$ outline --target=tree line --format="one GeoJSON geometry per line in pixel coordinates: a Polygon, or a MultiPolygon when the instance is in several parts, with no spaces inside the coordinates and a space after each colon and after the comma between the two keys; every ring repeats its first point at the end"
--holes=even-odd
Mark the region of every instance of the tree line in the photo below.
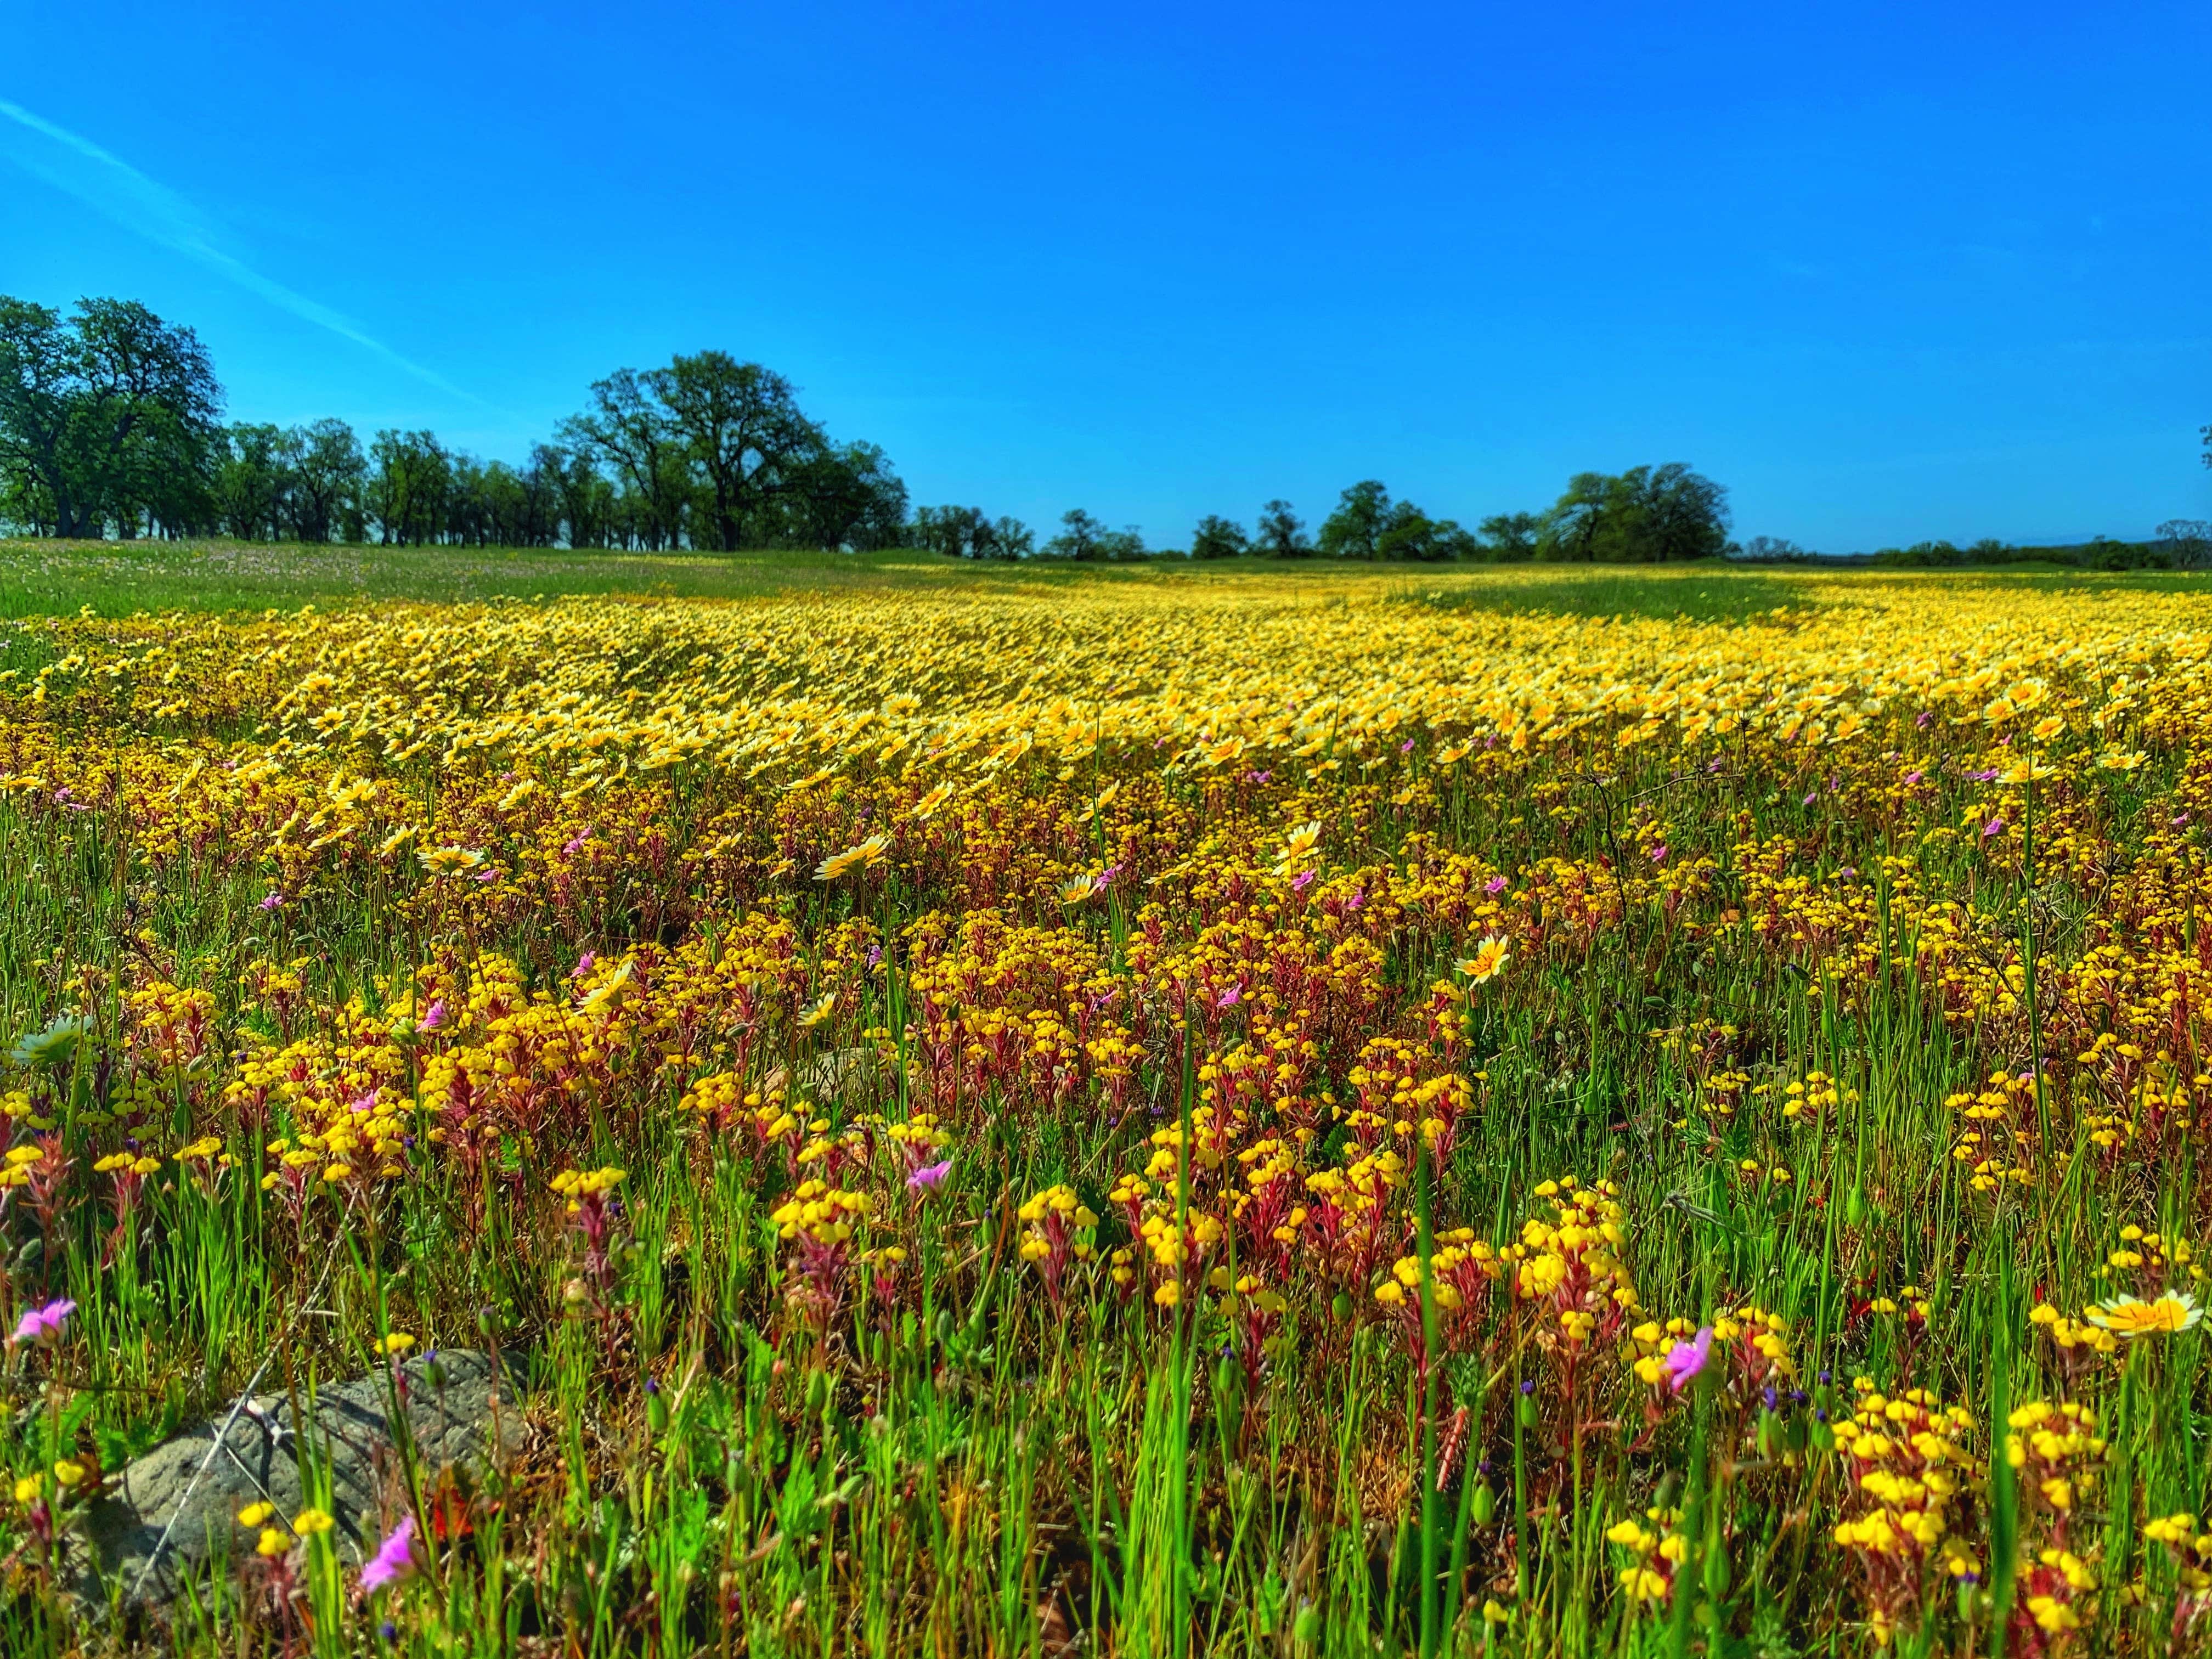
{"type": "Polygon", "coordinates": [[[2106,571],[2140,569],[2201,569],[2212,566],[2212,521],[2178,519],[2160,523],[2148,541],[2126,541],[2100,534],[2081,544],[2020,546],[1995,538],[1985,538],[1962,548],[1946,540],[1925,541],[1907,547],[1880,549],[1867,562],[1882,568],[1942,568],[2021,563],[2052,564],[2106,571]]]}
{"type": "Polygon", "coordinates": [[[480,459],[421,429],[383,428],[367,440],[335,417],[301,425],[222,422],[223,394],[210,356],[191,328],[167,322],[138,301],[84,299],[70,312],[0,295],[0,525],[61,538],[227,536],[245,540],[642,549],[920,548],[951,558],[1123,561],[1156,556],[1658,562],[1710,556],[1729,550],[1726,490],[1681,464],[1577,474],[1550,508],[1485,518],[1473,531],[1396,498],[1376,479],[1354,483],[1311,534],[1288,501],[1268,500],[1250,526],[1213,514],[1199,520],[1185,549],[1150,550],[1137,526],[1115,527],[1079,507],[1063,514],[1057,533],[1043,538],[1018,520],[955,504],[909,510],[908,489],[878,445],[836,440],[800,407],[792,383],[768,368],[710,349],[648,370],[620,369],[590,386],[586,404],[518,463],[480,459]]]}
{"type": "Polygon", "coordinates": [[[1310,540],[1287,501],[1272,501],[1263,507],[1254,532],[1217,515],[1200,520],[1189,550],[1194,557],[1212,558],[1255,553],[1279,557],[1318,556],[1364,560],[1613,562],[1662,562],[1718,556],[1730,549],[1726,490],[1683,464],[1674,463],[1612,475],[1593,471],[1576,474],[1556,501],[1544,511],[1493,514],[1470,531],[1449,518],[1432,518],[1411,501],[1394,500],[1381,480],[1364,480],[1346,489],[1310,540]]]}
{"type": "Polygon", "coordinates": [[[302,426],[221,422],[223,396],[209,355],[191,328],[167,323],[136,301],[82,300],[70,315],[37,303],[0,295],[0,520],[40,534],[70,538],[224,535],[244,539],[635,548],[867,548],[902,543],[908,523],[908,491],[878,446],[836,441],[799,407],[790,381],[766,368],[710,349],[645,372],[623,368],[590,386],[588,404],[519,464],[477,459],[424,430],[380,429],[365,444],[345,422],[329,418],[302,426]]]}
{"type": "MultiPolygon", "coordinates": [[[[1546,511],[1494,514],[1470,532],[1449,518],[1432,518],[1411,501],[1394,500],[1382,482],[1365,479],[1348,487],[1312,535],[1289,501],[1274,498],[1263,505],[1252,528],[1216,514],[1200,519],[1187,550],[1168,549],[1160,556],[1214,559],[1243,556],[1405,561],[1658,562],[1716,556],[1736,550],[1727,536],[1729,517],[1725,489],[1677,462],[1611,475],[1593,471],[1576,475],[1559,499],[1546,511]]],[[[1115,532],[1081,508],[1063,515],[1061,533],[1041,545],[1018,520],[992,520],[978,507],[940,507],[916,513],[914,543],[950,556],[1017,558],[1033,554],[1094,561],[1152,557],[1134,526],[1115,532]]]]}

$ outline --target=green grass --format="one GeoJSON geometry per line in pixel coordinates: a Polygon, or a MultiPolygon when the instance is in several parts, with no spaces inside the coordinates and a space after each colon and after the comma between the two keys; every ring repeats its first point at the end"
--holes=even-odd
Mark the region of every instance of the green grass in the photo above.
{"type": "Polygon", "coordinates": [[[1131,578],[1146,567],[1079,567],[1042,562],[1017,565],[945,560],[913,549],[850,555],[787,550],[731,554],[477,548],[262,544],[221,541],[98,543],[0,541],[0,617],[69,616],[88,605],[100,617],[179,610],[247,611],[314,605],[325,609],[399,601],[439,603],[614,594],[684,599],[743,599],[794,590],[853,591],[942,585],[1131,578]]]}
{"type": "Polygon", "coordinates": [[[734,553],[269,544],[218,540],[109,542],[0,541],[0,617],[70,617],[87,607],[101,617],[179,610],[228,612],[344,607],[398,602],[448,603],[595,595],[736,600],[800,591],[854,592],[1104,582],[1170,583],[1258,580],[1290,586],[1371,580],[1401,589],[1408,599],[1447,608],[1585,617],[1748,623],[1777,611],[1814,609],[1840,595],[1896,584],[2012,585],[2039,592],[2187,592],[2207,578],[2178,573],[1850,571],[1826,568],[1792,573],[1711,563],[1672,568],[1364,564],[1318,560],[1152,561],[1121,565],[952,561],[908,548],[858,554],[781,550],[734,553]]]}
{"type": "Polygon", "coordinates": [[[1452,586],[1423,591],[1420,597],[1439,607],[1594,617],[1613,617],[1744,623],[1778,611],[1803,610],[1820,604],[1805,580],[1703,564],[1673,569],[1628,569],[1602,567],[1505,567],[1486,569],[1452,586]]]}

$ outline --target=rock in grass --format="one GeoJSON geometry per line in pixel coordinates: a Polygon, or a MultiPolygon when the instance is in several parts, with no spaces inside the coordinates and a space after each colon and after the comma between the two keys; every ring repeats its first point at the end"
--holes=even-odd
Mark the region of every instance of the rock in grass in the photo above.
{"type": "MultiPolygon", "coordinates": [[[[326,1472],[334,1542],[349,1565],[374,1547],[380,1503],[403,1490],[403,1460],[392,1416],[393,1371],[379,1371],[341,1384],[325,1385],[301,1401],[304,1432],[283,1395],[259,1395],[232,1404],[125,1466],[87,1513],[86,1533],[98,1559],[81,1587],[88,1600],[105,1602],[112,1591],[127,1608],[167,1603],[185,1582],[201,1578],[212,1561],[235,1558],[252,1546],[234,1516],[247,1505],[267,1500],[283,1521],[309,1504],[319,1478],[326,1472]]],[[[523,1427],[518,1405],[485,1353],[459,1350],[415,1356],[396,1368],[406,1397],[403,1420],[426,1483],[448,1469],[474,1474],[519,1444],[523,1427]]]]}
{"type": "Polygon", "coordinates": [[[798,1076],[803,1097],[826,1105],[853,1110],[868,1105],[884,1080],[884,1070],[873,1048],[851,1047],[831,1050],[815,1056],[802,1064],[798,1076]]]}

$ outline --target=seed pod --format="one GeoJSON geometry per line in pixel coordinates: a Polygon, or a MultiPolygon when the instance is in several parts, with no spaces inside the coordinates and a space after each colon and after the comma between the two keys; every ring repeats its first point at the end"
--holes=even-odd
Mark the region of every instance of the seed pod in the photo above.
{"type": "Polygon", "coordinates": [[[1244,1381],[1243,1368],[1233,1355],[1224,1355],[1214,1370],[1213,1383],[1218,1414],[1225,1419],[1235,1415],[1241,1410],[1244,1381]]]}
{"type": "Polygon", "coordinates": [[[1705,1540],[1702,1577],[1705,1591],[1717,1603],[1726,1596],[1730,1583],[1730,1571],[1726,1545],[1717,1517],[1705,1540]]]}

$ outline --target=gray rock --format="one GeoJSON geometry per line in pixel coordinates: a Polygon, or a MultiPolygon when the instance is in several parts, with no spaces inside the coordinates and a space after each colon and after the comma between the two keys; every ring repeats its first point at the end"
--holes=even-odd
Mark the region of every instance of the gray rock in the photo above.
{"type": "Polygon", "coordinates": [[[872,1048],[855,1047],[829,1050],[802,1063],[798,1077],[803,1098],[852,1111],[872,1104],[877,1093],[890,1076],[872,1048]]]}
{"type": "MultiPolygon", "coordinates": [[[[234,1559],[252,1544],[234,1517],[242,1508],[265,1499],[285,1522],[310,1502],[303,1464],[327,1473],[337,1553],[350,1564],[374,1548],[380,1516],[394,1513],[404,1485],[404,1460],[391,1418],[392,1373],[379,1372],[301,1395],[305,1433],[296,1432],[290,1401],[282,1395],[252,1395],[127,1464],[87,1513],[84,1528],[97,1559],[80,1588],[88,1601],[105,1601],[112,1587],[127,1607],[166,1603],[217,1559],[234,1559]]],[[[427,1483],[450,1469],[476,1474],[518,1446],[523,1426],[516,1401],[485,1353],[458,1350],[412,1357],[397,1369],[406,1391],[403,1419],[416,1465],[427,1483]]]]}

